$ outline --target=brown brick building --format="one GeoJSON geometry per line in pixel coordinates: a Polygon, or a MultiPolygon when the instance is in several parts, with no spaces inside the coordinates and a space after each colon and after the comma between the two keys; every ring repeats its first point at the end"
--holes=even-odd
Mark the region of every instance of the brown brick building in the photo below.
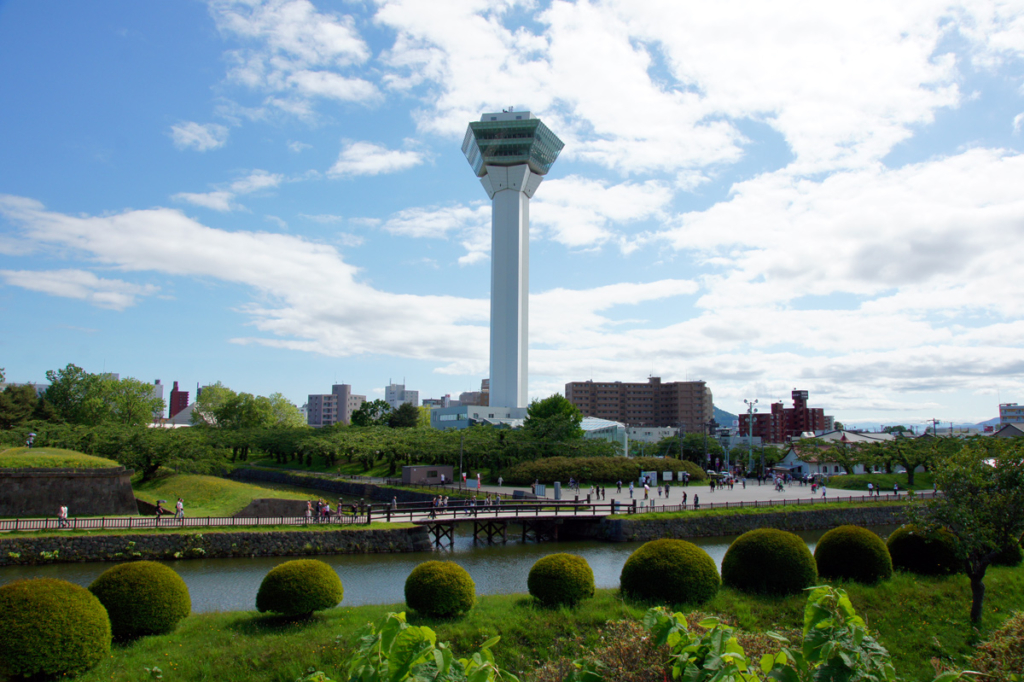
{"type": "Polygon", "coordinates": [[[597,382],[592,381],[567,383],[565,387],[566,398],[580,409],[584,415],[621,422],[629,426],[681,427],[687,432],[701,433],[705,426],[713,417],[712,392],[703,381],[661,383],[660,377],[651,377],[647,383],[597,382]]]}
{"type": "MultiPolygon", "coordinates": [[[[794,437],[799,438],[803,432],[826,430],[826,420],[823,408],[807,408],[808,391],[794,390],[791,395],[794,407],[785,409],[782,402],[772,403],[770,413],[753,414],[752,437],[760,437],[765,443],[783,443],[794,437]]],[[[748,433],[749,415],[742,412],[739,416],[739,434],[745,437],[748,433]]]]}

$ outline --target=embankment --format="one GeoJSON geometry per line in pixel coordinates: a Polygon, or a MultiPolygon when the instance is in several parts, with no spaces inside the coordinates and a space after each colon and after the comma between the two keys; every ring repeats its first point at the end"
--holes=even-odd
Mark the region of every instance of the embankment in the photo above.
{"type": "Polygon", "coordinates": [[[136,559],[170,560],[192,558],[239,558],[248,557],[386,553],[430,551],[432,547],[426,527],[362,530],[356,528],[258,532],[246,531],[182,533],[178,532],[112,535],[51,535],[36,537],[20,535],[0,538],[0,566],[93,561],[120,561],[136,559]]]}
{"type": "Polygon", "coordinates": [[[234,471],[227,477],[234,480],[283,484],[332,492],[349,497],[355,497],[382,502],[391,502],[394,497],[399,503],[412,502],[429,502],[434,498],[432,494],[359,483],[310,474],[262,469],[241,468],[234,471]]]}

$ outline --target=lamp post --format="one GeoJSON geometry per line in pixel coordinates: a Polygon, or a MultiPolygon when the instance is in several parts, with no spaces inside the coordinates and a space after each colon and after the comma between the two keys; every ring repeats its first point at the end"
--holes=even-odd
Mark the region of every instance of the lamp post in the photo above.
{"type": "MultiPolygon", "coordinates": [[[[753,415],[756,411],[754,405],[758,403],[757,399],[750,401],[744,399],[744,403],[748,405],[748,470],[753,469],[752,435],[753,419],[753,415]]],[[[763,474],[763,469],[761,473],[763,474]]]]}
{"type": "Polygon", "coordinates": [[[716,421],[713,418],[704,425],[705,429],[704,442],[704,451],[706,464],[710,462],[710,457],[708,449],[708,431],[714,432],[718,425],[716,421]]]}

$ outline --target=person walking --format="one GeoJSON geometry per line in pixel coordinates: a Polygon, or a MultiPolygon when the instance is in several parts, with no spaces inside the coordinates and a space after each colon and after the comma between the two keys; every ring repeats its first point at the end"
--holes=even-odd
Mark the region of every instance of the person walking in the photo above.
{"type": "Polygon", "coordinates": [[[504,477],[500,476],[498,478],[498,486],[501,487],[503,486],[503,478],[504,477]]]}
{"type": "Polygon", "coordinates": [[[867,486],[868,494],[870,498],[873,494],[873,483],[869,482],[867,486]]]}
{"type": "Polygon", "coordinates": [[[823,483],[821,486],[822,494],[822,498],[825,498],[827,494],[827,486],[823,483]]]}
{"type": "MultiPolygon", "coordinates": [[[[398,509],[397,497],[393,496],[393,498],[391,502],[391,510],[395,513],[398,509]]],[[[435,500],[437,499],[435,496],[435,500]]]]}
{"type": "Polygon", "coordinates": [[[68,508],[63,505],[59,507],[58,514],[58,528],[62,528],[69,527],[68,518],[68,508]]]}
{"type": "Polygon", "coordinates": [[[184,520],[184,508],[183,499],[179,497],[176,503],[176,511],[175,518],[178,519],[184,520]]]}
{"type": "Polygon", "coordinates": [[[899,487],[898,483],[894,483],[893,487],[893,491],[894,495],[899,495],[899,487]]]}
{"type": "Polygon", "coordinates": [[[694,500],[694,509],[698,509],[699,507],[699,495],[695,493],[694,500]]]}
{"type": "Polygon", "coordinates": [[[634,485],[632,481],[630,481],[629,486],[629,494],[631,500],[633,498],[634,490],[634,485]]]}
{"type": "Polygon", "coordinates": [[[622,490],[622,483],[621,479],[617,481],[617,494],[621,494],[622,490]]]}

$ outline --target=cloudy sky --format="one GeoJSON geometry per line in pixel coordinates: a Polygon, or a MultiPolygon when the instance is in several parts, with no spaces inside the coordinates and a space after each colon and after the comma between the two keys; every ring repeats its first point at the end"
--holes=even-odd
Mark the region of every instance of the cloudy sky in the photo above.
{"type": "Polygon", "coordinates": [[[0,5],[0,360],[11,381],[43,381],[45,370],[69,364],[187,386],[216,381],[253,393],[283,392],[298,404],[342,381],[375,398],[391,378],[432,397],[474,389],[487,374],[490,205],[459,148],[468,121],[510,106],[538,114],[566,145],[531,205],[531,396],[548,396],[572,380],[707,380],[721,408],[738,412],[744,399],[781,400],[798,387],[840,420],[921,424],[929,419],[975,421],[996,416],[998,402],[1024,401],[1024,1],[772,2],[429,0],[221,0],[180,2],[9,0],[0,5]]]}

